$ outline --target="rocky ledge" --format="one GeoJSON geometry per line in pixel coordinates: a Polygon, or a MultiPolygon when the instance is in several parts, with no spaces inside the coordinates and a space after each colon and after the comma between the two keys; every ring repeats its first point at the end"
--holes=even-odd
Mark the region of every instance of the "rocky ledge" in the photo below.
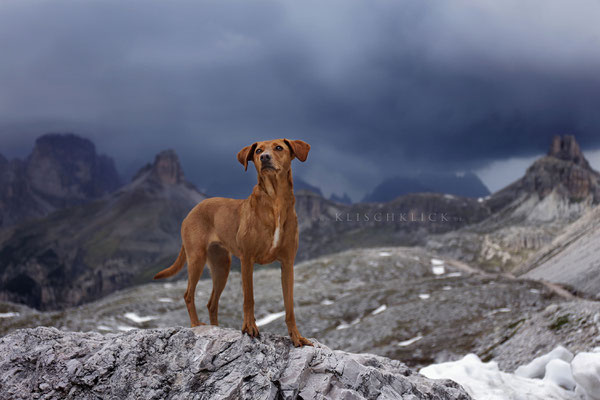
{"type": "Polygon", "coordinates": [[[0,339],[0,398],[29,399],[53,399],[57,398],[82,399],[94,398],[119,399],[315,399],[333,398],[340,399],[470,399],[469,395],[454,381],[429,379],[413,371],[399,361],[368,354],[355,354],[332,350],[316,341],[314,347],[294,348],[289,339],[264,332],[259,339],[253,339],[236,330],[207,326],[192,329],[178,328],[134,330],[121,334],[102,335],[97,333],[64,332],[53,328],[39,328],[18,330],[0,339]]]}

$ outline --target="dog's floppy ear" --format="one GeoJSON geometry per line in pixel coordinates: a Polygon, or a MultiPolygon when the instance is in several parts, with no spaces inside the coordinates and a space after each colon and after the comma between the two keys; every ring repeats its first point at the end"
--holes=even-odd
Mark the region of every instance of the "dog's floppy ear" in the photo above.
{"type": "Polygon", "coordinates": [[[245,147],[237,154],[237,158],[240,163],[244,166],[245,170],[246,172],[247,170],[247,166],[249,161],[252,161],[253,156],[257,145],[257,143],[256,142],[251,145],[245,147]]]}
{"type": "Polygon", "coordinates": [[[310,148],[309,144],[301,140],[293,140],[283,139],[290,149],[293,156],[297,157],[300,161],[304,162],[307,158],[310,148]]]}

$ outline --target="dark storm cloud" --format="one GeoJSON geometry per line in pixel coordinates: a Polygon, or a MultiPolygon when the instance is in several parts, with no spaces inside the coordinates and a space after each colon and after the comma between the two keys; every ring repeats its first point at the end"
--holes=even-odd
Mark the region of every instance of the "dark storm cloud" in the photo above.
{"type": "Polygon", "coordinates": [[[9,2],[0,3],[0,131],[3,154],[24,156],[36,136],[47,131],[72,131],[91,138],[102,151],[114,156],[122,170],[130,173],[163,148],[174,148],[180,155],[187,175],[202,187],[220,180],[243,181],[234,157],[239,149],[257,139],[280,137],[302,138],[314,145],[310,161],[296,172],[326,192],[348,190],[356,199],[384,178],[408,170],[460,170],[481,168],[498,159],[544,153],[553,134],[574,133],[585,149],[600,147],[598,104],[600,100],[600,30],[597,23],[600,7],[597,1],[427,1],[339,1],[325,2],[239,1],[221,2],[107,1],[86,2],[66,1],[9,2]]]}

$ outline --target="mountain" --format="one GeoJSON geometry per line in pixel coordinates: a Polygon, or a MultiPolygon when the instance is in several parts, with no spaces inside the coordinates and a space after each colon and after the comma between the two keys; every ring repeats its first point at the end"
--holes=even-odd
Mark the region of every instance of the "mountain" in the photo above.
{"type": "Polygon", "coordinates": [[[116,190],[121,183],[112,158],[97,154],[94,144],[90,141],[72,134],[47,134],[37,139],[32,153],[24,160],[8,160],[0,155],[0,228],[17,224],[24,221],[43,216],[62,208],[84,203],[101,197],[116,190]]]}
{"type": "Polygon", "coordinates": [[[153,273],[169,265],[176,257],[181,246],[180,231],[181,221],[195,205],[206,197],[185,180],[177,155],[171,150],[157,154],[154,162],[141,169],[136,175],[132,182],[113,193],[95,201],[54,212],[46,217],[17,226],[0,236],[0,299],[22,303],[38,309],[55,309],[79,304],[96,299],[116,290],[150,279],[153,273]]]}
{"type": "Polygon", "coordinates": [[[507,206],[516,199],[524,197],[534,197],[541,201],[547,197],[556,194],[558,200],[564,203],[580,203],[588,201],[595,204],[600,202],[600,174],[591,168],[574,137],[570,134],[562,137],[558,136],[554,137],[547,155],[536,160],[527,170],[524,176],[520,179],[494,194],[488,203],[493,212],[507,206]]]}
{"type": "Polygon", "coordinates": [[[575,221],[600,202],[600,174],[590,167],[574,137],[568,136],[554,137],[547,155],[538,159],[528,168],[523,177],[487,198],[481,200],[481,204],[489,210],[490,216],[477,223],[443,235],[429,238],[427,246],[430,250],[470,263],[491,271],[511,271],[525,262],[538,251],[551,242],[569,224],[575,221]]]}
{"type": "Polygon", "coordinates": [[[362,202],[385,202],[390,201],[402,195],[413,193],[440,193],[449,194],[466,197],[484,197],[490,194],[490,192],[477,175],[471,172],[463,173],[420,173],[409,175],[397,176],[386,179],[373,189],[371,193],[365,196],[362,202]]]}

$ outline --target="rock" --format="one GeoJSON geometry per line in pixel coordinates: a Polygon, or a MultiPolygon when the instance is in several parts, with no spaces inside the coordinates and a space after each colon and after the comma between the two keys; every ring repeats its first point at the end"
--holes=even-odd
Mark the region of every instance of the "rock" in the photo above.
{"type": "Polygon", "coordinates": [[[11,226],[34,218],[41,217],[64,207],[82,204],[114,191],[120,186],[120,179],[112,159],[106,156],[97,154],[94,144],[90,140],[71,134],[47,134],[38,138],[32,152],[27,159],[9,161],[4,158],[0,159],[0,227],[11,226]]]}
{"type": "Polygon", "coordinates": [[[133,330],[123,334],[103,336],[99,334],[66,332],[51,328],[41,328],[20,330],[0,339],[0,387],[3,394],[15,399],[45,398],[50,399],[67,398],[178,399],[240,398],[245,399],[341,399],[470,399],[469,395],[455,382],[448,380],[431,380],[413,371],[399,361],[367,354],[355,354],[332,350],[315,341],[315,347],[294,348],[289,339],[264,332],[259,339],[253,339],[236,330],[207,326],[192,329],[174,328],[147,330],[133,330]]]}

